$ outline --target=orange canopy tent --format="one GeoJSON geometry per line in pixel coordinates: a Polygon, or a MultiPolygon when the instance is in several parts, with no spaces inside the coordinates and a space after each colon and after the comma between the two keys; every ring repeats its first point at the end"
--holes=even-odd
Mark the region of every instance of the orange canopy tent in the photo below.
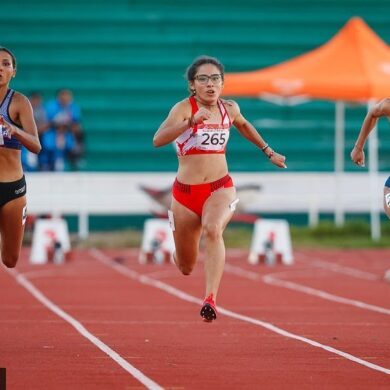
{"type": "Polygon", "coordinates": [[[388,97],[390,93],[390,50],[386,43],[377,36],[360,17],[354,17],[329,41],[315,50],[279,64],[260,70],[248,72],[226,74],[225,78],[224,95],[245,96],[260,96],[264,94],[271,94],[286,97],[305,95],[310,98],[329,100],[364,101],[388,97]]]}
{"type": "MultiPolygon", "coordinates": [[[[266,98],[277,101],[276,97],[285,102],[290,100],[315,99],[332,100],[336,101],[335,169],[338,180],[341,180],[341,173],[344,169],[344,101],[355,102],[369,102],[390,96],[390,49],[385,42],[376,35],[361,18],[355,17],[350,19],[342,29],[329,41],[315,50],[279,64],[256,71],[226,74],[225,78],[223,94],[230,96],[240,96],[266,98]]],[[[369,141],[369,159],[370,181],[375,182],[378,169],[378,161],[376,131],[372,131],[369,141]]],[[[380,234],[379,212],[375,195],[372,191],[371,234],[373,239],[379,239],[380,234]]],[[[341,202],[337,202],[335,215],[337,225],[343,224],[344,216],[342,211],[341,202]]]]}

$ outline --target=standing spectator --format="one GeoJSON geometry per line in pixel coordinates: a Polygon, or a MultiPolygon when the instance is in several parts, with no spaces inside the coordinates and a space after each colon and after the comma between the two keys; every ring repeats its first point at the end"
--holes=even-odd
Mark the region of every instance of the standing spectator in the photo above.
{"type": "Polygon", "coordinates": [[[83,132],[81,126],[81,114],[79,106],[73,100],[73,95],[71,91],[67,89],[62,89],[58,91],[56,99],[49,102],[46,106],[47,117],[51,127],[43,136],[44,159],[44,170],[65,170],[68,162],[73,170],[78,169],[79,161],[83,154],[84,148],[83,132]]]}
{"type": "MultiPolygon", "coordinates": [[[[42,136],[45,131],[49,129],[49,123],[47,119],[46,111],[43,104],[42,94],[38,91],[30,92],[29,98],[33,111],[34,118],[37,128],[40,141],[42,143],[42,136]]],[[[26,148],[22,146],[22,163],[24,171],[35,171],[39,170],[40,162],[40,155],[37,155],[31,152],[26,148]]]]}
{"type": "Polygon", "coordinates": [[[30,94],[29,99],[33,109],[34,119],[37,126],[38,131],[38,135],[41,137],[44,132],[49,129],[49,123],[45,107],[44,107],[42,95],[39,91],[35,91],[30,94]]]}

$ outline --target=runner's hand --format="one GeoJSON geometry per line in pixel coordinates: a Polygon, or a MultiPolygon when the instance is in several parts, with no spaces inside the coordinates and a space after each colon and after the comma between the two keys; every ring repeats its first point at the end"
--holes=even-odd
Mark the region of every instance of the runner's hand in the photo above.
{"type": "Polygon", "coordinates": [[[364,150],[356,146],[355,146],[352,151],[350,156],[351,156],[352,161],[356,164],[362,167],[366,166],[365,165],[365,157],[364,150]]]}
{"type": "Polygon", "coordinates": [[[266,152],[267,156],[273,164],[281,168],[287,168],[287,165],[285,164],[286,158],[285,156],[278,153],[270,149],[270,150],[266,152]]]}

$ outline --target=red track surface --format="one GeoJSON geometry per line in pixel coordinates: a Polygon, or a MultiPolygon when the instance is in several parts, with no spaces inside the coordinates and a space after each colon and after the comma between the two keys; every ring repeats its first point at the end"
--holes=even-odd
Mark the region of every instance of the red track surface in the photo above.
{"type": "Polygon", "coordinates": [[[190,277],[181,276],[173,265],[139,265],[135,251],[123,250],[76,252],[74,260],[63,265],[34,266],[28,263],[26,249],[15,272],[11,273],[0,267],[0,367],[6,367],[8,389],[138,389],[142,388],[193,389],[390,389],[390,283],[381,279],[386,269],[390,268],[390,250],[352,251],[295,251],[296,265],[271,267],[247,265],[244,253],[230,252],[218,300],[219,318],[212,324],[202,322],[199,315],[200,303],[187,300],[203,298],[203,275],[201,262],[190,277]],[[107,354],[98,348],[97,344],[108,349],[107,354]],[[167,291],[168,285],[177,289],[167,291]],[[188,294],[178,298],[180,292],[188,294]],[[35,295],[40,293],[40,302],[35,295]]]}

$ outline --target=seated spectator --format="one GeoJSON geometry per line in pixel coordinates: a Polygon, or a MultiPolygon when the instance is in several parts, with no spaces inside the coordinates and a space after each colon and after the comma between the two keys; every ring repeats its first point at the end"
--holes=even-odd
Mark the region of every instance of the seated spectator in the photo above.
{"type": "Polygon", "coordinates": [[[44,133],[42,141],[43,150],[44,170],[65,170],[69,169],[74,170],[78,169],[80,160],[84,152],[84,138],[81,126],[81,114],[79,106],[73,100],[73,95],[71,91],[66,89],[62,89],[58,91],[56,99],[49,102],[46,106],[47,117],[50,124],[50,129],[44,133]]]}

